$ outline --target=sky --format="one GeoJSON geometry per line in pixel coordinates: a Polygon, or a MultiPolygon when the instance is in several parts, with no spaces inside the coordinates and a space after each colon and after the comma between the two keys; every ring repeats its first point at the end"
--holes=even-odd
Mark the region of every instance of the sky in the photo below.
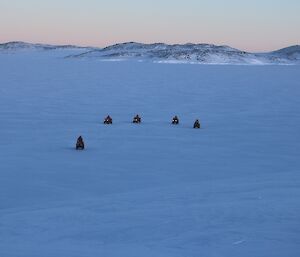
{"type": "Polygon", "coordinates": [[[147,43],[161,42],[168,43],[210,43],[220,45],[226,45],[247,51],[258,52],[274,50],[296,44],[300,44],[300,0],[150,0],[42,0],[0,0],[0,42],[17,41],[23,41],[37,43],[62,44],[72,44],[84,46],[95,46],[102,47],[117,43],[133,41],[147,43]]]}

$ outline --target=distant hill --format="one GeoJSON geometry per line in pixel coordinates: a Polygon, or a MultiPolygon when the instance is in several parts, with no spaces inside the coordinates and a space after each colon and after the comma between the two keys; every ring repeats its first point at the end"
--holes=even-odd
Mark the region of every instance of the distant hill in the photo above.
{"type": "Polygon", "coordinates": [[[276,51],[267,53],[251,53],[243,51],[227,46],[219,46],[211,44],[180,44],[171,45],[160,43],[146,44],[130,42],[128,43],[117,44],[101,49],[95,49],[78,55],[74,55],[70,57],[85,58],[116,59],[117,60],[131,59],[144,60],[149,60],[157,62],[176,63],[192,63],[215,64],[296,64],[300,63],[300,51],[299,46],[293,46],[276,51]]]}
{"type": "Polygon", "coordinates": [[[73,53],[69,55],[66,52],[66,57],[71,58],[95,58],[105,60],[133,60],[150,61],[162,63],[188,63],[211,64],[251,64],[255,65],[274,64],[300,64],[300,46],[298,45],[292,46],[275,51],[266,53],[252,53],[243,51],[227,46],[219,46],[211,44],[194,44],[190,43],[186,44],[178,44],[170,45],[162,43],[147,44],[132,42],[117,44],[103,48],[81,47],[70,45],[59,45],[37,44],[33,44],[22,42],[7,42],[9,43],[0,44],[0,51],[8,52],[12,51],[16,52],[22,50],[49,50],[78,49],[82,50],[78,53],[73,53]]]}
{"type": "Polygon", "coordinates": [[[40,44],[36,44],[28,43],[20,41],[16,41],[12,42],[9,42],[0,44],[0,51],[11,51],[30,50],[48,50],[67,49],[82,49],[91,50],[95,48],[87,47],[82,47],[71,45],[58,45],[40,44]]]}
{"type": "Polygon", "coordinates": [[[270,54],[272,54],[276,56],[280,56],[280,57],[289,59],[290,60],[294,60],[299,61],[300,59],[300,45],[296,45],[292,46],[275,51],[270,54]]]}

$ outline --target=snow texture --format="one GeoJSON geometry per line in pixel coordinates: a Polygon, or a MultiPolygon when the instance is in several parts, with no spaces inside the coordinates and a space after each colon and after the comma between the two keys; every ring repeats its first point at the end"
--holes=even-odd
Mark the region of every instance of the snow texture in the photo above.
{"type": "Polygon", "coordinates": [[[86,49],[71,48],[46,51],[3,51],[0,55],[0,121],[0,257],[168,257],[300,257],[300,143],[300,111],[299,66],[175,65],[133,61],[107,62],[86,58],[63,58],[68,55],[84,53],[86,49]],[[76,140],[80,134],[85,141],[86,151],[74,151],[76,140]],[[103,119],[109,113],[115,122],[110,126],[103,125],[103,119]],[[130,123],[136,113],[141,115],[143,123],[139,125],[130,123]],[[177,126],[170,125],[171,119],[176,113],[182,122],[177,126]],[[192,129],[193,122],[199,117],[202,126],[200,130],[192,129]]]}

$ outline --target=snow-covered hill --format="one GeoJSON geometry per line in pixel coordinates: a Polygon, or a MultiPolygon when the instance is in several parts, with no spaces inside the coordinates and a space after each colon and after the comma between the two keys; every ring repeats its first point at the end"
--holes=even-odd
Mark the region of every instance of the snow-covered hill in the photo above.
{"type": "Polygon", "coordinates": [[[87,47],[82,47],[71,45],[60,45],[40,44],[36,44],[28,43],[20,41],[16,41],[12,42],[4,43],[0,44],[0,53],[8,53],[24,51],[30,51],[59,50],[76,50],[87,51],[92,50],[95,48],[87,47]]]}
{"type": "Polygon", "coordinates": [[[299,63],[300,57],[300,45],[294,45],[296,46],[292,46],[285,48],[281,49],[277,51],[272,52],[271,55],[277,56],[278,57],[287,59],[291,61],[298,61],[299,63]]]}
{"type": "Polygon", "coordinates": [[[128,43],[119,44],[107,47],[103,49],[95,49],[72,57],[97,58],[115,60],[133,59],[142,60],[151,60],[157,62],[182,63],[222,64],[293,64],[300,63],[300,52],[299,47],[292,47],[280,50],[281,51],[266,53],[251,53],[242,51],[226,46],[219,46],[208,44],[195,44],[173,45],[169,45],[161,43],[153,44],[144,44],[132,42],[128,43]],[[291,54],[291,49],[293,49],[293,54],[291,54]]]}
{"type": "Polygon", "coordinates": [[[0,44],[0,53],[36,52],[53,50],[58,51],[65,50],[65,57],[70,58],[91,58],[103,60],[112,60],[114,61],[129,60],[148,61],[162,63],[188,63],[211,64],[248,64],[252,65],[269,64],[300,64],[300,46],[292,46],[280,50],[267,53],[252,53],[243,51],[226,46],[219,46],[211,44],[181,44],[170,45],[162,43],[146,44],[132,42],[117,44],[103,48],[89,47],[80,47],[72,45],[60,45],[34,44],[22,42],[9,42],[0,44]]]}

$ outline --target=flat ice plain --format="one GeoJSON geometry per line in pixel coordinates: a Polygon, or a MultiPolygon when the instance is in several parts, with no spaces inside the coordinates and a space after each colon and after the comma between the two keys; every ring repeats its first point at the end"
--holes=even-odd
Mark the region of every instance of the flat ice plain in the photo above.
{"type": "Polygon", "coordinates": [[[64,59],[65,50],[55,51],[0,53],[0,257],[9,257],[201,257],[300,257],[300,66],[254,66],[163,64],[130,61],[106,62],[96,60],[64,59]],[[83,135],[86,145],[86,151],[74,151],[76,137],[83,135]],[[115,121],[111,127],[103,125],[102,120],[109,113],[115,121]],[[144,121],[141,125],[132,125],[131,119],[138,112],[144,121]],[[181,124],[175,127],[170,125],[171,117],[176,114],[180,117],[181,124]],[[198,130],[191,129],[195,118],[200,118],[202,128],[198,130]]]}

